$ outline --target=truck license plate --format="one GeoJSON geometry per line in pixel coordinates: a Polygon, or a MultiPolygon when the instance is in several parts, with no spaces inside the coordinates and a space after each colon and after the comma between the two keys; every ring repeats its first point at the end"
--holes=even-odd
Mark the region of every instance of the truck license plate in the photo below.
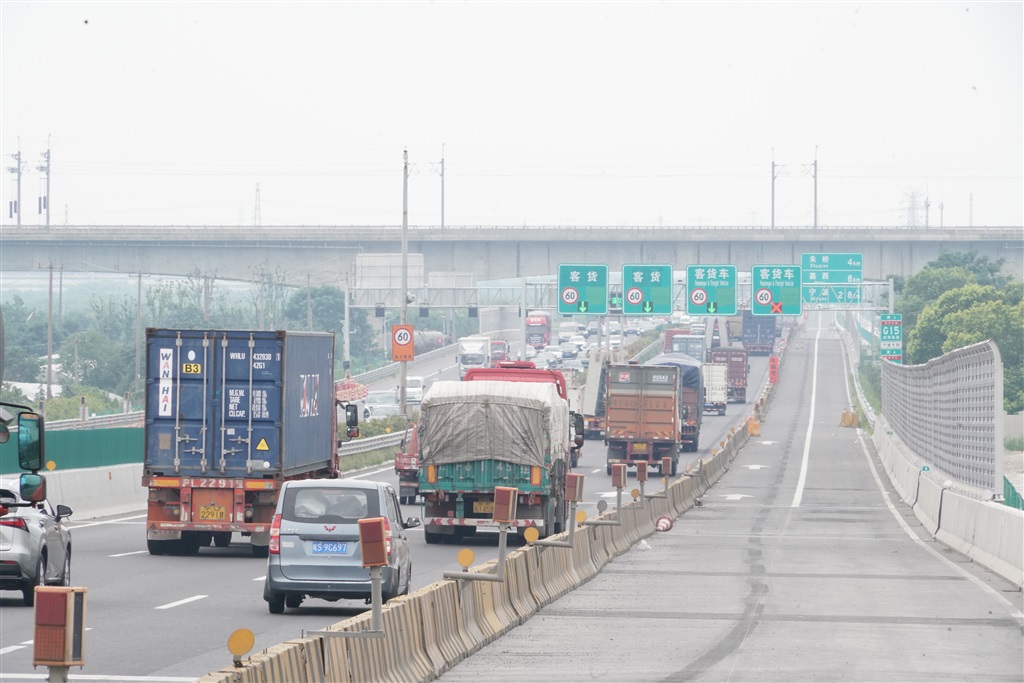
{"type": "Polygon", "coordinates": [[[633,452],[647,452],[647,443],[634,443],[633,446],[633,452]]]}
{"type": "Polygon", "coordinates": [[[199,520],[216,521],[221,521],[226,520],[226,510],[225,506],[208,505],[200,508],[199,520]]]}
{"type": "Polygon", "coordinates": [[[480,513],[493,514],[494,510],[494,505],[493,501],[473,501],[473,513],[480,513]]]}

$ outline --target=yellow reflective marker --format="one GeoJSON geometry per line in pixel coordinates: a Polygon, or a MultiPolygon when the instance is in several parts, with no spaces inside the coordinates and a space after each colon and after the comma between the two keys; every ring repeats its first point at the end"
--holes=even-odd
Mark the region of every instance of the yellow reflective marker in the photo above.
{"type": "Polygon", "coordinates": [[[56,462],[51,460],[46,463],[46,469],[49,471],[54,471],[56,468],[56,462]]]}
{"type": "Polygon", "coordinates": [[[576,514],[576,519],[577,523],[583,523],[587,519],[587,515],[585,511],[579,510],[576,514]]]}
{"type": "Polygon", "coordinates": [[[464,568],[467,568],[473,564],[475,557],[474,552],[468,548],[462,548],[457,555],[457,563],[464,568]]]}
{"type": "Polygon", "coordinates": [[[523,532],[523,536],[525,540],[529,543],[534,543],[539,537],[539,530],[535,527],[527,527],[523,532]]]}
{"type": "Polygon", "coordinates": [[[635,501],[638,497],[639,497],[640,493],[638,488],[635,488],[630,491],[630,494],[635,501]]]}
{"type": "Polygon", "coordinates": [[[250,629],[242,628],[234,631],[229,637],[227,645],[230,652],[237,657],[241,657],[250,651],[255,643],[255,638],[254,634],[250,629]]]}

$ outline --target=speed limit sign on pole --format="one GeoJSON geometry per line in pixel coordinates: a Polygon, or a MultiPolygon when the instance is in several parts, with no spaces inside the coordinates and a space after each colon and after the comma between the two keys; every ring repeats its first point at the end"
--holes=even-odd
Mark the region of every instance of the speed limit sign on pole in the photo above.
{"type": "Polygon", "coordinates": [[[755,301],[762,306],[766,306],[771,304],[773,297],[771,290],[767,288],[762,288],[757,290],[755,297],[755,301]]]}
{"type": "Polygon", "coordinates": [[[414,359],[413,325],[393,325],[391,329],[392,343],[392,362],[411,361],[414,359]]]}

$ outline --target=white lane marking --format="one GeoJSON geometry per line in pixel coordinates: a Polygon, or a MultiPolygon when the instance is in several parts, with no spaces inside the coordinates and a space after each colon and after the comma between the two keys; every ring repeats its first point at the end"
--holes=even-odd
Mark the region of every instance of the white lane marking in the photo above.
{"type": "Polygon", "coordinates": [[[108,556],[113,558],[122,557],[133,555],[148,554],[148,550],[142,550],[136,551],[129,552],[110,555],[108,556]]]}
{"type": "MultiPolygon", "coordinates": [[[[141,519],[146,519],[146,514],[132,516],[83,524],[68,524],[72,530],[77,530],[92,527],[124,523],[130,520],[141,519]]],[[[134,522],[134,524],[141,524],[141,522],[134,522]]]]}
{"type": "Polygon", "coordinates": [[[155,609],[167,609],[175,607],[192,602],[207,598],[207,595],[196,595],[191,597],[171,603],[156,607],[155,609]]]}
{"type": "Polygon", "coordinates": [[[723,494],[720,496],[726,499],[726,501],[738,501],[744,498],[749,497],[753,497],[745,494],[723,494]]]}
{"type": "Polygon", "coordinates": [[[254,582],[259,581],[264,581],[266,578],[265,574],[264,576],[257,577],[253,579],[254,582]]]}
{"type": "Polygon", "coordinates": [[[814,343],[814,360],[812,374],[811,406],[802,456],[801,467],[796,489],[791,507],[796,508],[800,506],[806,479],[815,413],[818,360],[818,353],[819,339],[821,335],[821,324],[819,315],[819,326],[814,343]]]}
{"type": "Polygon", "coordinates": [[[595,474],[599,474],[603,471],[600,469],[595,469],[590,473],[595,474]]]}
{"type": "Polygon", "coordinates": [[[753,470],[767,469],[770,466],[758,465],[754,464],[756,465],[748,465],[744,466],[748,469],[753,470]]]}
{"type": "Polygon", "coordinates": [[[2,655],[25,648],[25,645],[18,645],[14,646],[10,646],[5,648],[0,649],[0,655],[2,655]]]}

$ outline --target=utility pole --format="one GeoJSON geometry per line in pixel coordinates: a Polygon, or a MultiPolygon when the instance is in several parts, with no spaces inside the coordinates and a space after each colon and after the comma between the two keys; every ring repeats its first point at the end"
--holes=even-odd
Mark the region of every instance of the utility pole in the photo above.
{"type": "MultiPolygon", "coordinates": [[[[408,283],[408,240],[407,236],[408,228],[408,181],[409,175],[408,152],[406,148],[403,152],[403,208],[402,217],[401,266],[402,270],[401,277],[401,325],[407,324],[407,313],[409,300],[408,283]]],[[[403,360],[400,367],[399,401],[400,413],[406,415],[407,361],[403,360]]]]}
{"type": "Polygon", "coordinates": [[[45,192],[43,196],[39,198],[39,204],[38,211],[41,215],[45,208],[45,225],[48,229],[50,225],[50,204],[49,200],[50,194],[51,162],[51,153],[48,139],[48,150],[42,155],[44,161],[42,165],[38,166],[37,170],[45,173],[45,192]]]}
{"type": "Polygon", "coordinates": [[[778,173],[774,157],[774,148],[772,148],[771,179],[771,228],[775,229],[775,183],[778,173]]]}
{"type": "Polygon", "coordinates": [[[49,297],[48,320],[47,355],[46,388],[46,398],[48,402],[52,397],[52,367],[53,345],[53,266],[52,261],[49,265],[49,297]]]}
{"type": "Polygon", "coordinates": [[[14,166],[8,167],[8,171],[16,174],[16,195],[15,200],[9,202],[9,218],[13,218],[17,213],[17,219],[16,226],[21,227],[21,190],[22,162],[20,150],[20,138],[19,140],[19,148],[16,153],[10,155],[15,161],[14,166]]]}
{"type": "Polygon", "coordinates": [[[445,191],[444,174],[445,176],[444,167],[444,144],[442,144],[442,155],[440,163],[441,189],[440,221],[441,229],[443,230],[445,226],[444,209],[445,191]]]}
{"type": "Polygon", "coordinates": [[[141,338],[141,281],[144,276],[141,271],[137,274],[129,274],[129,277],[137,278],[136,334],[135,374],[135,379],[132,386],[132,402],[137,402],[139,390],[138,387],[141,376],[141,349],[142,345],[141,338]]]}
{"type": "Polygon", "coordinates": [[[817,145],[815,148],[815,156],[813,164],[813,226],[816,231],[818,225],[818,213],[817,190],[818,189],[817,182],[817,145]]]}
{"type": "Polygon", "coordinates": [[[261,224],[261,212],[260,189],[260,184],[256,182],[255,195],[254,218],[254,226],[259,227],[261,224]]]}

